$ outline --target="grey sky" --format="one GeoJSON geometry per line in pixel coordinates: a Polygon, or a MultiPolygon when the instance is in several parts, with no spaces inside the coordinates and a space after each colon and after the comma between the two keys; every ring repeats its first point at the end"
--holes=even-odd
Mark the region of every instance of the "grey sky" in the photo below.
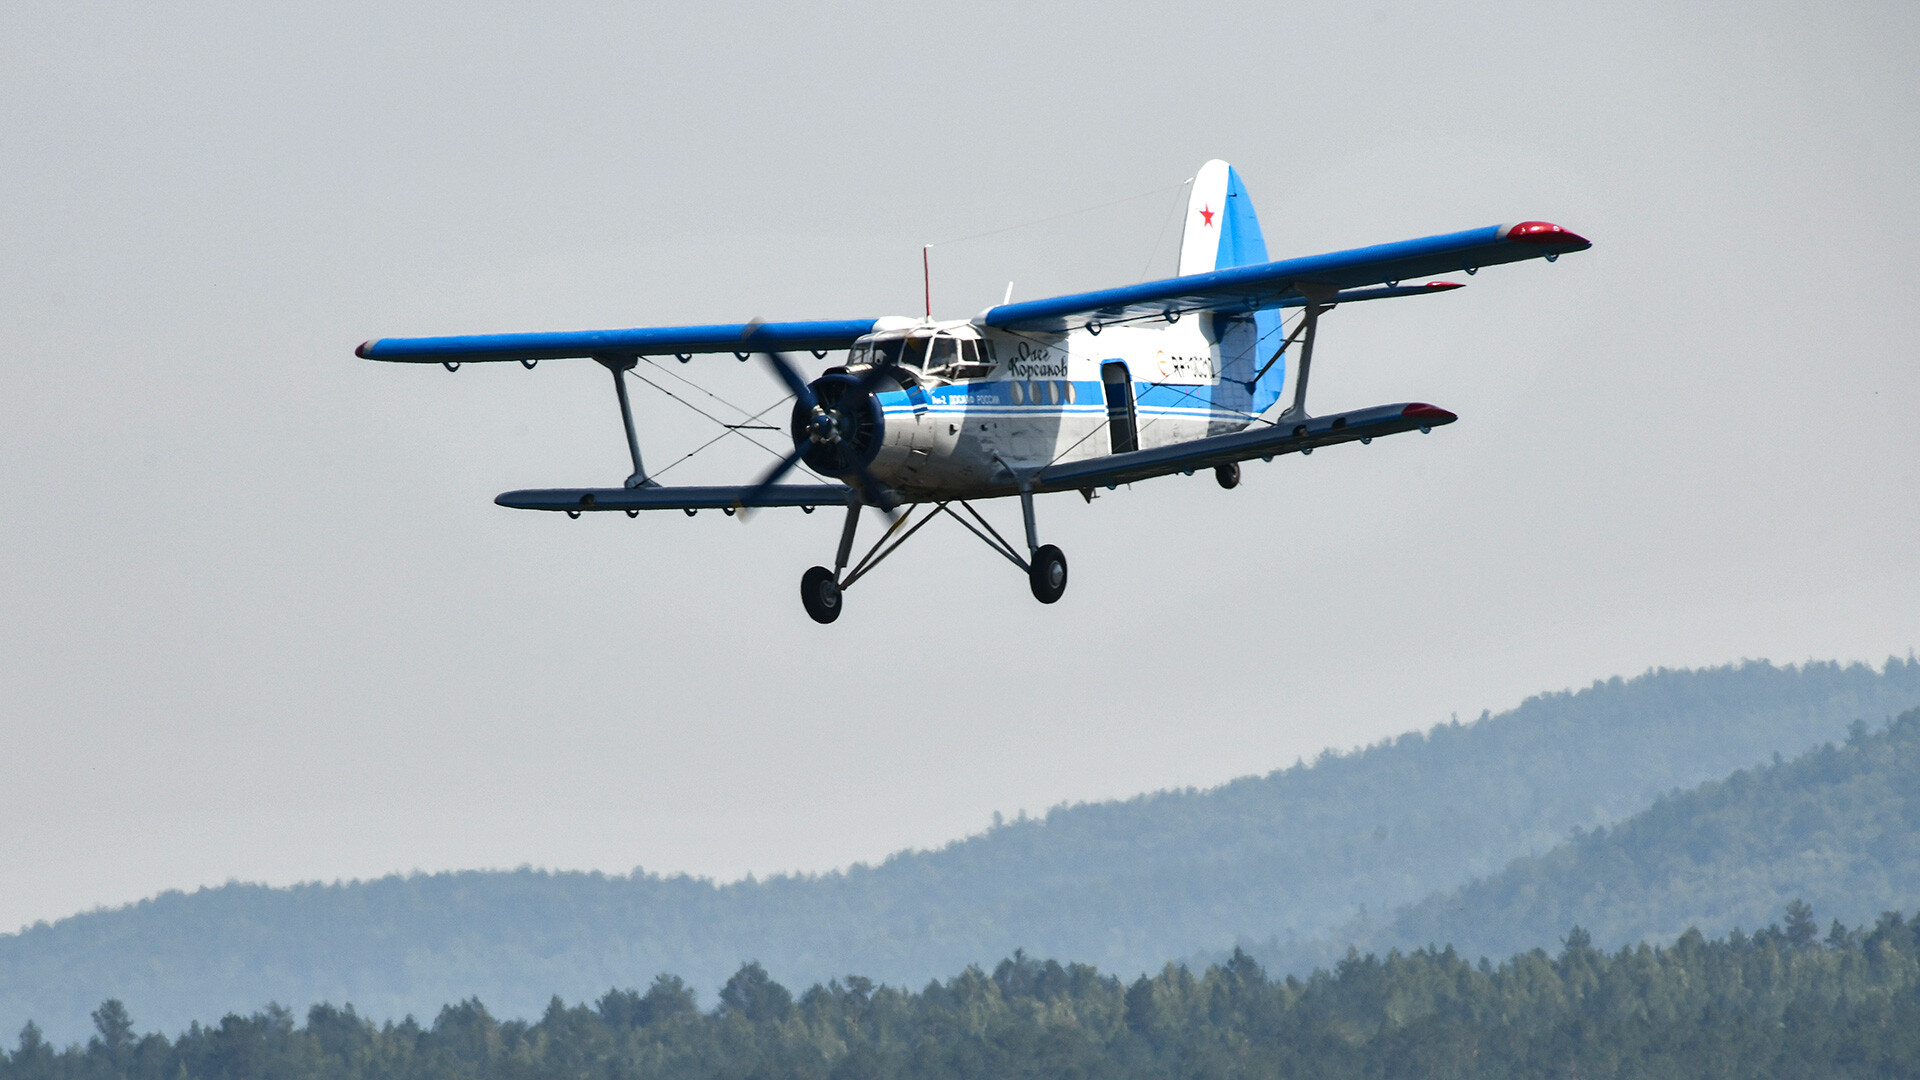
{"type": "MultiPolygon", "coordinates": [[[[1611,674],[1748,657],[1877,659],[1920,643],[1920,265],[1919,10],[1913,6],[1229,5],[678,6],[600,5],[33,5],[0,10],[0,529],[0,928],[231,877],[277,881],[514,864],[721,874],[828,868],[973,832],[1001,812],[1225,779],[1611,674]],[[815,627],[796,602],[798,574],[832,554],[832,514],[568,519],[494,508],[509,487],[616,482],[627,472],[607,376],[591,364],[405,369],[353,358],[366,336],[917,313],[920,246],[1160,189],[1153,197],[933,251],[935,312],[960,317],[993,303],[1170,273],[1179,182],[1214,155],[1240,168],[1277,257],[1536,217],[1574,227],[1597,245],[1558,264],[1492,268],[1452,295],[1337,311],[1325,324],[1312,401],[1322,407],[1427,399],[1462,414],[1453,428],[1254,467],[1231,494],[1202,476],[1041,503],[1041,528],[1073,561],[1073,588],[1051,609],[971,537],[936,526],[854,593],[840,623],[815,627]]],[[[706,438],[705,422],[649,390],[639,398],[655,468],[706,438]]],[[[719,357],[679,370],[754,408],[780,396],[764,373],[719,357]]],[[[670,478],[729,482],[769,459],[744,447],[699,456],[670,478]]]]}

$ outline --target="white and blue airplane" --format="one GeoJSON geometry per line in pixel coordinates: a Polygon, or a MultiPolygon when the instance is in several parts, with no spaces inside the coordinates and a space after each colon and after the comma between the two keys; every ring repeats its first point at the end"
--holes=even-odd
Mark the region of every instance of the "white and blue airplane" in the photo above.
{"type": "Polygon", "coordinates": [[[633,470],[622,487],[519,490],[497,496],[499,506],[565,512],[679,510],[846,506],[834,567],[813,566],[802,578],[803,606],[821,624],[839,617],[844,592],[938,514],[948,514],[1025,572],[1037,600],[1053,604],[1065,591],[1068,563],[1058,547],[1039,543],[1033,496],[1106,487],[1210,468],[1223,488],[1239,484],[1239,463],[1452,423],[1456,414],[1427,403],[1403,402],[1319,415],[1307,412],[1306,395],[1319,317],[1338,304],[1447,291],[1460,285],[1421,278],[1587,249],[1589,241],[1555,224],[1531,221],[1271,262],[1252,203],[1236,170],[1215,159],[1193,178],[1176,277],[1122,287],[991,307],[968,320],[899,317],[372,340],[355,350],[366,359],[457,366],[469,362],[591,358],[613,373],[633,470]],[[661,486],[645,474],[625,378],[641,356],[674,356],[684,362],[701,353],[760,354],[792,393],[791,453],[757,483],[743,486],[661,486]],[[1006,540],[971,503],[1010,495],[1021,499],[1025,551],[1006,540]],[[893,518],[884,535],[849,569],[861,507],[875,506],[893,518]],[[782,350],[808,350],[820,361],[843,349],[845,359],[809,382],[782,350]],[[792,484],[779,482],[801,464],[840,483],[792,484]],[[1287,333],[1282,314],[1296,307],[1301,315],[1287,333]]]}

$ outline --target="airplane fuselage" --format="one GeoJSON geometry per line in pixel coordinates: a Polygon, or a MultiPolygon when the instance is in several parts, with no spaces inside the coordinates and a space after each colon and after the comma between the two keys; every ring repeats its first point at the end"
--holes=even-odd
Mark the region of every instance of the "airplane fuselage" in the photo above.
{"type": "Polygon", "coordinates": [[[1225,357],[1210,317],[1194,317],[1170,323],[1110,326],[1097,333],[1084,329],[1063,333],[1010,333],[974,325],[886,319],[876,338],[939,333],[970,335],[980,343],[983,363],[959,379],[904,364],[903,387],[889,382],[877,396],[883,418],[881,445],[868,466],[875,477],[909,501],[983,498],[1015,493],[1018,476],[1050,465],[1175,444],[1242,429],[1277,399],[1285,374],[1285,359],[1275,363],[1253,392],[1255,348],[1225,357]]]}

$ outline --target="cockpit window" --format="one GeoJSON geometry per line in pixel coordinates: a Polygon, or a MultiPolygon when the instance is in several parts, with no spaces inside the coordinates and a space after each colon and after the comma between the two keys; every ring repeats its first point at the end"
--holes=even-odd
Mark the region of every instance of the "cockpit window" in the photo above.
{"type": "Polygon", "coordinates": [[[933,339],[926,368],[929,372],[942,371],[952,366],[958,358],[957,342],[951,337],[942,335],[933,339]]]}
{"type": "Polygon", "coordinates": [[[990,374],[994,365],[989,345],[986,341],[944,333],[922,332],[895,337],[885,337],[858,342],[848,352],[848,366],[855,367],[870,365],[896,365],[927,376],[952,381],[980,378],[990,374]]]}

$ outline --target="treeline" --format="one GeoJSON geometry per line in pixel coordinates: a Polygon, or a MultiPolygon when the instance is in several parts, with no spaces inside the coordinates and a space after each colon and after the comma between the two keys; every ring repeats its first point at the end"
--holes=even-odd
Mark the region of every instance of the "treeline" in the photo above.
{"type": "Polygon", "coordinates": [[[408,1019],[376,1025],[347,1008],[313,1005],[301,1025],[281,1006],[167,1036],[137,1034],[124,1006],[111,999],[93,1013],[97,1033],[85,1044],[55,1050],[30,1023],[13,1052],[0,1058],[0,1080],[525,1080],[548,1077],[746,1078],[1178,1077],[1743,1077],[1888,1077],[1920,1074],[1920,923],[1888,912],[1870,929],[1849,930],[1836,921],[1822,938],[1809,905],[1794,903],[1784,925],[1710,941],[1691,929],[1670,946],[1601,951],[1576,926],[1556,958],[1537,948],[1500,964],[1469,963],[1450,949],[1349,957],[1330,971],[1272,981],[1244,952],[1197,975],[1177,965],[1128,985],[1089,966],[1016,957],[912,992],[854,977],[814,986],[796,998],[753,963],[736,972],[708,1012],[678,978],[661,975],[646,992],[611,990],[592,1005],[566,1006],[557,996],[538,1022],[495,1020],[477,999],[445,1007],[429,1027],[408,1019]]]}
{"type": "MultiPolygon", "coordinates": [[[[1304,973],[1338,959],[1353,938],[1339,934],[1364,907],[1378,918],[1559,844],[1573,830],[1613,824],[1669,792],[1843,737],[1850,720],[1877,721],[1920,704],[1920,662],[1892,658],[1879,671],[1865,665],[1749,663],[1695,671],[1662,670],[1530,699],[1511,712],[1452,723],[1205,790],[1167,791],[1118,802],[1057,807],[1041,817],[1014,819],[960,842],[830,874],[721,883],[676,876],[473,872],[275,888],[239,884],[153,899],[0,936],[0,1025],[10,1031],[32,1016],[63,1040],[84,1034],[89,1010],[109,996],[169,1030],[267,1000],[352,1000],[373,1017],[420,1013],[475,994],[506,1015],[536,1017],[552,992],[579,999],[635,971],[674,970],[709,994],[747,957],[758,957],[774,976],[802,986],[851,969],[907,986],[1014,952],[1075,957],[1128,975],[1235,943],[1328,939],[1331,951],[1282,957],[1261,949],[1270,970],[1304,973]]],[[[1585,916],[1552,920],[1540,934],[1487,947],[1494,956],[1547,939],[1578,920],[1605,945],[1619,940],[1585,916]]],[[[1829,906],[1821,908],[1854,922],[1912,900],[1869,893],[1829,906]]],[[[1762,896],[1768,913],[1797,893],[1762,896]]],[[[1656,929],[1667,936],[1691,924],[1685,917],[1656,929]]]]}

